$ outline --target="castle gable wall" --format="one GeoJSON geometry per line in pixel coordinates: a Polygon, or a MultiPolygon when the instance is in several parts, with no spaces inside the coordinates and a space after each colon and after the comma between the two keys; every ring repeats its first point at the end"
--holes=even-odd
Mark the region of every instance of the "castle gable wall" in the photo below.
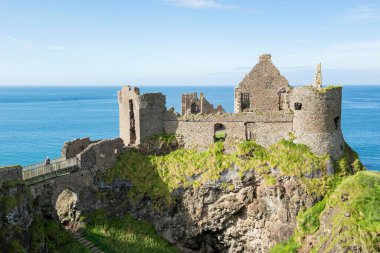
{"type": "Polygon", "coordinates": [[[281,108],[281,92],[285,92],[289,88],[289,84],[285,77],[281,75],[279,71],[271,61],[271,55],[262,55],[259,62],[241,82],[235,92],[235,112],[248,111],[279,111],[281,108]]]}

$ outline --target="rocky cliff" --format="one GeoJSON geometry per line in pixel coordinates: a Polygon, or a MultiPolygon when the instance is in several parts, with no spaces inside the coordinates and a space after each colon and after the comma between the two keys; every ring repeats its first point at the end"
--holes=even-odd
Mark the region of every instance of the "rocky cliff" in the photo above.
{"type": "MultiPolygon", "coordinates": [[[[310,152],[306,146],[294,144],[290,141],[282,141],[267,150],[251,142],[241,144],[235,154],[224,154],[222,145],[218,144],[212,149],[203,153],[190,151],[178,150],[162,156],[142,154],[136,151],[130,151],[123,155],[115,166],[98,177],[101,183],[99,190],[103,207],[115,214],[130,213],[135,217],[151,222],[159,233],[170,242],[176,245],[180,252],[270,252],[295,252],[299,250],[308,252],[313,249],[319,252],[344,252],[349,249],[349,243],[338,248],[329,246],[328,250],[317,239],[320,234],[328,237],[332,233],[327,229],[332,226],[326,211],[321,219],[310,216],[307,212],[323,203],[340,182],[349,175],[363,169],[356,154],[347,146],[344,154],[340,160],[334,163],[328,156],[316,156],[310,152]],[[299,229],[299,224],[316,229],[303,231],[299,229]],[[308,243],[308,247],[302,246],[308,243]]],[[[366,252],[364,245],[357,245],[358,252],[366,252]]],[[[320,215],[325,206],[317,213],[320,215]]]]}

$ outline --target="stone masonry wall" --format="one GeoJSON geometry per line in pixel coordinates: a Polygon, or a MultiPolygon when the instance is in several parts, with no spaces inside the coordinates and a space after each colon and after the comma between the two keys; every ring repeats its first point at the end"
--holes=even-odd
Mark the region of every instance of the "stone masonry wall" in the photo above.
{"type": "Polygon", "coordinates": [[[120,136],[123,140],[125,145],[134,144],[139,144],[148,137],[157,134],[163,133],[163,119],[166,109],[166,97],[161,93],[149,93],[141,95],[138,88],[127,86],[122,88],[122,90],[118,92],[119,110],[120,136]],[[134,134],[133,131],[133,124],[134,126],[134,134]],[[132,114],[134,118],[132,119],[132,114]]]}
{"type": "Polygon", "coordinates": [[[243,80],[235,90],[235,112],[241,112],[243,109],[241,105],[241,94],[249,94],[249,101],[250,107],[245,110],[249,111],[279,111],[280,105],[280,91],[285,92],[290,87],[285,77],[281,75],[279,71],[271,61],[271,56],[267,54],[260,56],[259,62],[243,80]]]}
{"type": "Polygon", "coordinates": [[[0,188],[4,182],[11,180],[22,180],[22,167],[18,165],[14,166],[4,167],[0,168],[0,188]]]}
{"type": "Polygon", "coordinates": [[[90,145],[81,153],[77,156],[79,161],[79,166],[81,171],[86,170],[103,170],[109,168],[114,165],[116,161],[119,154],[124,146],[122,139],[119,138],[115,139],[107,139],[90,145]]]}
{"type": "Polygon", "coordinates": [[[124,86],[121,91],[118,92],[119,114],[119,124],[120,136],[123,140],[125,145],[127,145],[135,141],[131,140],[134,139],[131,135],[131,112],[130,103],[133,107],[134,120],[135,124],[135,139],[139,141],[140,137],[140,130],[139,107],[139,101],[140,101],[139,97],[140,93],[138,88],[134,88],[129,86],[124,86]]]}
{"type": "Polygon", "coordinates": [[[226,149],[231,150],[235,147],[237,143],[250,139],[249,136],[259,144],[266,147],[277,142],[282,138],[288,138],[291,131],[292,133],[292,124],[293,118],[292,114],[262,115],[257,115],[253,113],[247,113],[243,114],[233,114],[211,115],[190,115],[173,120],[173,115],[168,115],[164,123],[166,133],[181,135],[183,139],[186,148],[194,148],[199,150],[203,150],[214,144],[215,124],[221,124],[225,127],[226,135],[225,143],[226,149]]]}
{"type": "Polygon", "coordinates": [[[164,133],[164,127],[163,118],[166,111],[166,97],[161,93],[148,93],[140,96],[139,117],[140,123],[139,121],[140,131],[140,139],[135,142],[139,144],[147,138],[153,135],[164,133]]]}
{"type": "Polygon", "coordinates": [[[296,138],[295,142],[306,144],[311,148],[313,152],[320,155],[328,153],[335,159],[339,158],[343,152],[344,140],[341,128],[341,110],[342,88],[340,87],[324,90],[319,90],[313,87],[297,87],[292,90],[290,97],[290,105],[294,112],[294,120],[293,127],[296,138]]]}
{"type": "Polygon", "coordinates": [[[72,140],[64,143],[61,153],[61,157],[63,157],[67,159],[73,158],[74,157],[88,147],[92,142],[91,143],[90,138],[86,137],[86,138],[72,140]]]}

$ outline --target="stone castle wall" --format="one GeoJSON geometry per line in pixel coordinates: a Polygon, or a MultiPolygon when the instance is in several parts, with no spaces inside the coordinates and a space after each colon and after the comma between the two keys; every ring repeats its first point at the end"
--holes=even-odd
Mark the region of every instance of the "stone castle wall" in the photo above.
{"type": "Polygon", "coordinates": [[[147,138],[153,135],[159,134],[164,132],[164,127],[163,118],[166,111],[166,97],[161,93],[149,93],[140,96],[139,117],[140,123],[139,121],[140,131],[140,140],[135,143],[140,143],[147,138]]]}
{"type": "Polygon", "coordinates": [[[131,144],[139,144],[148,137],[163,132],[163,116],[166,110],[166,97],[161,93],[149,93],[141,95],[138,88],[133,88],[129,86],[126,86],[118,93],[119,109],[120,136],[126,145],[131,144]]]}
{"type": "MultiPolygon", "coordinates": [[[[138,88],[133,88],[129,86],[124,86],[122,90],[118,92],[119,114],[119,121],[120,139],[121,137],[126,145],[135,141],[131,137],[131,111],[134,115],[135,125],[135,129],[139,129],[139,123],[140,123],[138,110],[139,112],[139,97],[140,93],[138,88]],[[133,108],[130,108],[132,104],[133,108]]],[[[136,130],[135,137],[137,139],[141,138],[139,137],[140,132],[136,130]]]]}
{"type": "Polygon", "coordinates": [[[286,98],[280,94],[285,93],[289,87],[289,84],[285,77],[281,75],[279,71],[271,61],[271,56],[267,54],[260,56],[259,62],[243,80],[235,90],[235,112],[237,113],[243,111],[278,111],[281,109],[286,109],[284,105],[286,98]],[[248,95],[246,99],[242,98],[244,94],[248,95]],[[245,103],[241,100],[246,100],[247,99],[250,101],[245,103]],[[246,104],[245,108],[243,104],[246,104]]]}
{"type": "Polygon", "coordinates": [[[224,113],[226,113],[225,112],[221,105],[218,105],[217,108],[214,108],[213,104],[210,103],[206,98],[203,93],[200,93],[200,98],[198,98],[197,93],[189,93],[185,94],[182,94],[181,107],[181,111],[182,115],[191,114],[199,114],[197,113],[203,114],[224,113]]]}
{"type": "Polygon", "coordinates": [[[247,140],[253,140],[263,146],[267,147],[277,142],[282,138],[288,138],[289,134],[292,130],[293,115],[290,113],[282,113],[270,115],[259,115],[252,113],[245,113],[243,114],[225,114],[219,115],[215,114],[209,115],[190,115],[186,117],[174,118],[174,116],[169,114],[165,117],[164,125],[165,133],[176,134],[182,136],[186,148],[194,148],[199,150],[203,150],[209,147],[214,143],[215,127],[218,124],[222,124],[225,128],[226,135],[225,144],[226,148],[230,149],[238,143],[247,140]]]}
{"type": "Polygon", "coordinates": [[[328,153],[335,159],[339,158],[343,152],[344,140],[341,128],[341,112],[342,88],[338,87],[330,89],[321,90],[311,87],[298,87],[293,89],[290,95],[290,104],[294,112],[294,117],[293,128],[296,138],[295,142],[303,143],[311,147],[312,151],[320,155],[328,153]]]}
{"type": "Polygon", "coordinates": [[[75,157],[78,154],[87,148],[90,144],[95,143],[89,140],[91,139],[87,137],[85,138],[72,140],[72,141],[65,142],[61,151],[61,157],[68,159],[75,157]]]}
{"type": "Polygon", "coordinates": [[[177,115],[173,110],[166,110],[165,103],[165,96],[160,93],[152,93],[140,95],[137,88],[125,87],[119,93],[120,117],[120,125],[121,137],[126,145],[131,144],[139,144],[148,137],[156,134],[165,133],[181,135],[186,148],[193,148],[201,150],[209,147],[217,140],[224,140],[226,148],[237,146],[236,143],[247,140],[253,140],[266,148],[282,139],[289,139],[289,133],[294,133],[296,137],[295,142],[306,144],[318,155],[329,154],[335,159],[339,158],[343,152],[344,142],[341,126],[341,111],[342,89],[331,87],[323,89],[319,87],[290,87],[286,79],[272,63],[270,54],[261,55],[259,62],[243,80],[235,90],[235,113],[231,114],[225,113],[222,108],[214,109],[201,92],[199,100],[196,93],[184,94],[182,98],[182,116],[177,115]],[[134,105],[134,117],[136,129],[136,141],[131,141],[130,121],[131,117],[130,100],[134,105]]]}

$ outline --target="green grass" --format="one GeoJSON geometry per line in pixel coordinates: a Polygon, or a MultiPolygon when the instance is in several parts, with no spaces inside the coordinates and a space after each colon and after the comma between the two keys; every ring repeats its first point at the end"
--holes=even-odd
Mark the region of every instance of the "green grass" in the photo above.
{"type": "Polygon", "coordinates": [[[330,86],[327,86],[317,90],[319,92],[317,93],[325,94],[327,91],[337,89],[342,88],[342,86],[328,85],[330,86]]]}
{"type": "Polygon", "coordinates": [[[173,134],[156,134],[158,135],[154,135],[149,138],[149,139],[161,142],[168,144],[169,144],[176,140],[176,136],[173,134]]]}
{"type": "MultiPolygon", "coordinates": [[[[296,144],[288,140],[282,140],[266,149],[251,141],[244,142],[238,145],[236,153],[230,154],[224,153],[224,147],[222,142],[218,142],[204,152],[198,152],[194,150],[179,149],[164,155],[144,155],[135,150],[128,151],[120,156],[118,162],[111,169],[97,175],[107,183],[111,183],[115,179],[129,180],[134,186],[128,193],[131,199],[136,201],[144,197],[149,197],[159,204],[169,204],[173,202],[171,192],[180,187],[197,187],[208,182],[213,182],[219,179],[222,172],[235,166],[238,170],[238,174],[243,177],[245,171],[252,170],[260,174],[269,174],[271,168],[276,168],[284,175],[300,177],[309,193],[314,193],[322,196],[331,186],[334,182],[335,178],[326,176],[326,163],[330,159],[328,155],[318,156],[312,153],[306,145],[296,144]],[[319,171],[323,178],[311,179],[302,177],[314,171],[319,171]]],[[[266,175],[268,185],[276,184],[272,175],[266,175]]],[[[352,166],[349,160],[347,166],[352,166]]]]}
{"type": "Polygon", "coordinates": [[[46,244],[48,252],[67,253],[91,253],[86,248],[74,240],[69,232],[64,229],[61,224],[56,221],[50,220],[39,216],[35,216],[30,228],[29,229],[31,236],[31,244],[29,252],[32,253],[37,253],[41,252],[41,247],[46,244]]]}
{"type": "Polygon", "coordinates": [[[100,245],[103,250],[108,253],[115,252],[121,253],[126,252],[143,253],[147,252],[156,253],[173,253],[178,252],[177,250],[161,237],[157,235],[152,225],[144,221],[137,220],[128,215],[127,215],[122,218],[118,218],[108,217],[105,212],[101,210],[97,210],[85,216],[86,225],[85,232],[85,237],[96,245],[100,245]]]}
{"type": "Polygon", "coordinates": [[[287,252],[286,250],[290,248],[296,249],[288,252],[296,252],[301,246],[306,235],[314,235],[318,241],[312,250],[316,252],[320,252],[323,245],[323,252],[330,252],[338,244],[342,247],[348,247],[354,245],[360,245],[364,252],[378,252],[380,240],[379,236],[380,232],[380,173],[376,172],[361,171],[351,176],[345,178],[336,184],[336,188],[329,193],[323,200],[319,202],[309,209],[299,213],[297,217],[297,228],[292,238],[287,241],[277,244],[270,252],[287,252]],[[331,235],[325,236],[319,234],[321,218],[326,215],[328,229],[332,231],[331,235]],[[342,196],[346,196],[347,200],[342,201],[342,196]]]}
{"type": "Polygon", "coordinates": [[[0,190],[0,210],[3,215],[7,214],[25,201],[29,198],[31,198],[31,194],[29,189],[22,180],[9,180],[4,182],[1,189],[0,190]],[[17,187],[16,190],[15,194],[9,195],[9,191],[14,191],[10,188],[14,188],[17,187]],[[2,198],[1,195],[5,195],[2,198]],[[1,194],[3,192],[6,194],[1,194]]]}

